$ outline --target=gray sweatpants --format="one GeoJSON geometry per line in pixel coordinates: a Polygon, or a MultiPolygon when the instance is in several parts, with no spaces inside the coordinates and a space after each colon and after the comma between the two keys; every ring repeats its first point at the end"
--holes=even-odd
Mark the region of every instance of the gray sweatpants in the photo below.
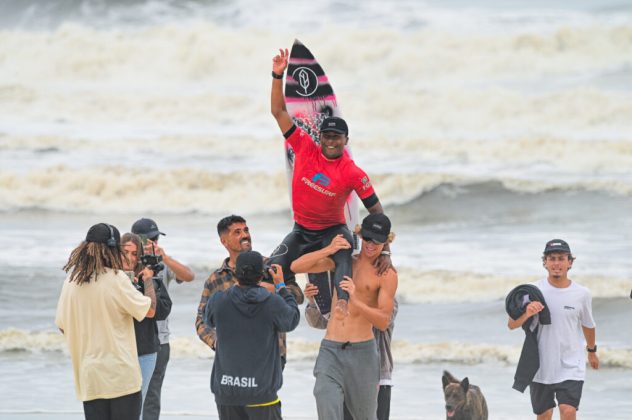
{"type": "Polygon", "coordinates": [[[344,420],[343,402],[344,402],[355,420],[376,420],[377,400],[379,377],[379,361],[375,339],[366,341],[357,343],[345,343],[326,340],[322,340],[314,371],[315,380],[314,394],[316,401],[319,420],[344,420]]]}

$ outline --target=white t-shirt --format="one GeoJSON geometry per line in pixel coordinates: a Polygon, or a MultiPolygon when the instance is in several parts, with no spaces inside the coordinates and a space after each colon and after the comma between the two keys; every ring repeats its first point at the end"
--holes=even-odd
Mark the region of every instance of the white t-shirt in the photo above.
{"type": "Polygon", "coordinates": [[[70,283],[67,277],[64,282],[57,308],[55,324],[63,331],[71,355],[77,398],[83,402],[101,398],[110,399],[138,392],[141,386],[141,377],[138,359],[133,319],[143,320],[150,306],[151,300],[136,290],[125,273],[119,269],[115,275],[114,270],[107,268],[104,273],[99,274],[95,282],[94,275],[89,283],[79,285],[75,282],[70,283]]]}
{"type": "Polygon", "coordinates": [[[573,282],[567,288],[557,288],[552,286],[546,278],[533,284],[541,290],[551,316],[551,325],[541,325],[538,334],[538,343],[540,363],[540,367],[532,381],[545,384],[554,384],[569,380],[584,381],[586,369],[586,343],[582,327],[595,328],[592,312],[592,299],[590,291],[585,287],[573,282]]]}
{"type": "MultiPolygon", "coordinates": [[[[156,322],[158,329],[158,336],[160,344],[164,344],[169,343],[170,330],[169,329],[168,318],[162,320],[157,320],[156,322]]],[[[161,273],[164,286],[169,290],[170,283],[177,280],[175,274],[169,267],[165,266],[165,267],[161,273]]]]}

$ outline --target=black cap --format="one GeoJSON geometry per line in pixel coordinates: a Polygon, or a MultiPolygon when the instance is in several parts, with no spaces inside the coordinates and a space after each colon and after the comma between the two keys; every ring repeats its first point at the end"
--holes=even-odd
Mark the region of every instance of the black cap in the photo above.
{"type": "Polygon", "coordinates": [[[360,235],[364,238],[382,243],[387,242],[391,227],[391,223],[388,217],[382,213],[373,213],[375,214],[370,214],[363,219],[361,231],[360,235]]]}
{"type": "Polygon", "coordinates": [[[100,223],[92,226],[88,231],[86,235],[85,241],[88,242],[100,243],[105,244],[110,247],[120,246],[120,238],[121,238],[119,230],[114,226],[110,225],[106,223],[100,223]]]}
{"type": "Polygon", "coordinates": [[[343,118],[337,117],[328,117],[323,120],[320,126],[320,133],[329,131],[339,133],[348,136],[348,128],[347,124],[343,118]]]}
{"type": "Polygon", "coordinates": [[[562,253],[571,254],[571,251],[568,243],[563,240],[559,239],[553,239],[549,241],[545,244],[544,254],[556,252],[562,253]]]}
{"type": "Polygon", "coordinates": [[[133,234],[144,235],[148,238],[155,238],[159,235],[165,235],[164,233],[160,232],[154,220],[147,218],[141,218],[133,224],[131,229],[133,234]]]}
{"type": "Polygon", "coordinates": [[[252,284],[257,282],[263,277],[263,258],[261,254],[256,251],[247,251],[239,254],[236,261],[236,268],[235,273],[240,282],[252,284]]]}

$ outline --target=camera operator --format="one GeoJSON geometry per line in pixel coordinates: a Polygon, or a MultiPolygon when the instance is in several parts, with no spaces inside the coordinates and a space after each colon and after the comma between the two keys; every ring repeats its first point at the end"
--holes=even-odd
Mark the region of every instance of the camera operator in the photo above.
{"type": "Polygon", "coordinates": [[[239,419],[265,419],[272,420],[281,419],[281,403],[277,394],[282,385],[282,371],[278,333],[293,331],[299,323],[300,315],[294,296],[284,285],[282,267],[275,264],[267,271],[272,276],[277,293],[273,294],[260,285],[263,275],[263,257],[257,251],[244,251],[236,259],[236,269],[237,285],[226,290],[215,293],[208,300],[205,311],[205,322],[212,328],[216,329],[216,350],[211,377],[211,390],[214,394],[220,420],[239,419]]]}
{"type": "MultiPolygon", "coordinates": [[[[190,268],[182,264],[167,254],[162,247],[158,245],[159,236],[165,234],[160,232],[154,220],[147,218],[141,218],[134,223],[131,232],[147,239],[144,249],[144,255],[155,255],[165,266],[160,275],[164,285],[167,289],[174,279],[176,283],[191,282],[194,278],[194,273],[190,268]]],[[[168,318],[157,322],[160,345],[155,367],[149,386],[143,410],[143,420],[158,420],[160,416],[160,408],[161,390],[170,354],[168,318]]]]}
{"type": "MultiPolygon", "coordinates": [[[[149,290],[155,290],[156,302],[156,312],[153,318],[146,317],[143,321],[134,321],[138,357],[141,369],[142,383],[141,390],[143,403],[146,396],[150,380],[153,374],[160,345],[156,320],[165,320],[171,310],[172,302],[160,278],[156,276],[164,267],[162,263],[156,263],[152,260],[146,261],[143,257],[141,240],[139,236],[131,233],[127,233],[122,236],[121,242],[124,256],[123,266],[138,291],[144,294],[149,290]],[[148,261],[151,265],[146,265],[148,261]]],[[[142,419],[142,409],[140,418],[142,419]]]]}
{"type": "MultiPolygon", "coordinates": [[[[237,256],[242,252],[252,250],[252,237],[246,221],[243,217],[236,215],[231,215],[223,218],[217,223],[217,232],[221,243],[228,252],[228,256],[219,268],[213,271],[205,283],[202,292],[195,322],[196,331],[200,339],[212,349],[215,349],[216,331],[203,322],[206,304],[211,295],[219,291],[228,289],[237,283],[235,272],[237,256]]],[[[301,290],[293,277],[286,282],[286,287],[294,296],[298,304],[302,303],[304,298],[301,290]]],[[[282,368],[286,364],[286,333],[279,333],[280,355],[282,359],[282,368]]],[[[260,285],[273,294],[275,290],[272,278],[268,275],[269,279],[264,279],[260,285]]]]}
{"type": "Polygon", "coordinates": [[[73,250],[64,268],[69,274],[63,284],[57,308],[55,323],[65,336],[72,361],[77,398],[83,402],[85,419],[138,420],[141,410],[141,378],[134,334],[133,319],[140,320],[155,313],[155,299],[152,287],[148,287],[144,296],[137,292],[123,270],[123,258],[120,247],[120,232],[110,224],[100,223],[90,228],[84,241],[73,250]]]}

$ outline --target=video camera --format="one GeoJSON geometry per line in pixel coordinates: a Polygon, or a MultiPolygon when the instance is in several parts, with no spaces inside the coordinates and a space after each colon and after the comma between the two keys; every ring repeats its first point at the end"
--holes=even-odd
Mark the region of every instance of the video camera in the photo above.
{"type": "Polygon", "coordinates": [[[267,282],[274,283],[272,276],[269,271],[271,269],[276,273],[277,273],[277,269],[276,267],[272,266],[270,262],[265,262],[263,266],[263,280],[267,282]]]}
{"type": "Polygon", "coordinates": [[[140,258],[142,265],[150,268],[154,272],[154,276],[157,276],[159,272],[164,269],[164,265],[162,262],[162,256],[154,254],[143,254],[140,258]]]}
{"type": "MultiPolygon", "coordinates": [[[[152,254],[144,254],[139,258],[143,266],[148,267],[154,272],[154,276],[157,276],[159,272],[164,269],[164,265],[162,262],[162,256],[155,254],[154,248],[152,243],[152,254]]],[[[147,245],[148,236],[140,234],[139,236],[141,240],[143,247],[147,245]]]]}

